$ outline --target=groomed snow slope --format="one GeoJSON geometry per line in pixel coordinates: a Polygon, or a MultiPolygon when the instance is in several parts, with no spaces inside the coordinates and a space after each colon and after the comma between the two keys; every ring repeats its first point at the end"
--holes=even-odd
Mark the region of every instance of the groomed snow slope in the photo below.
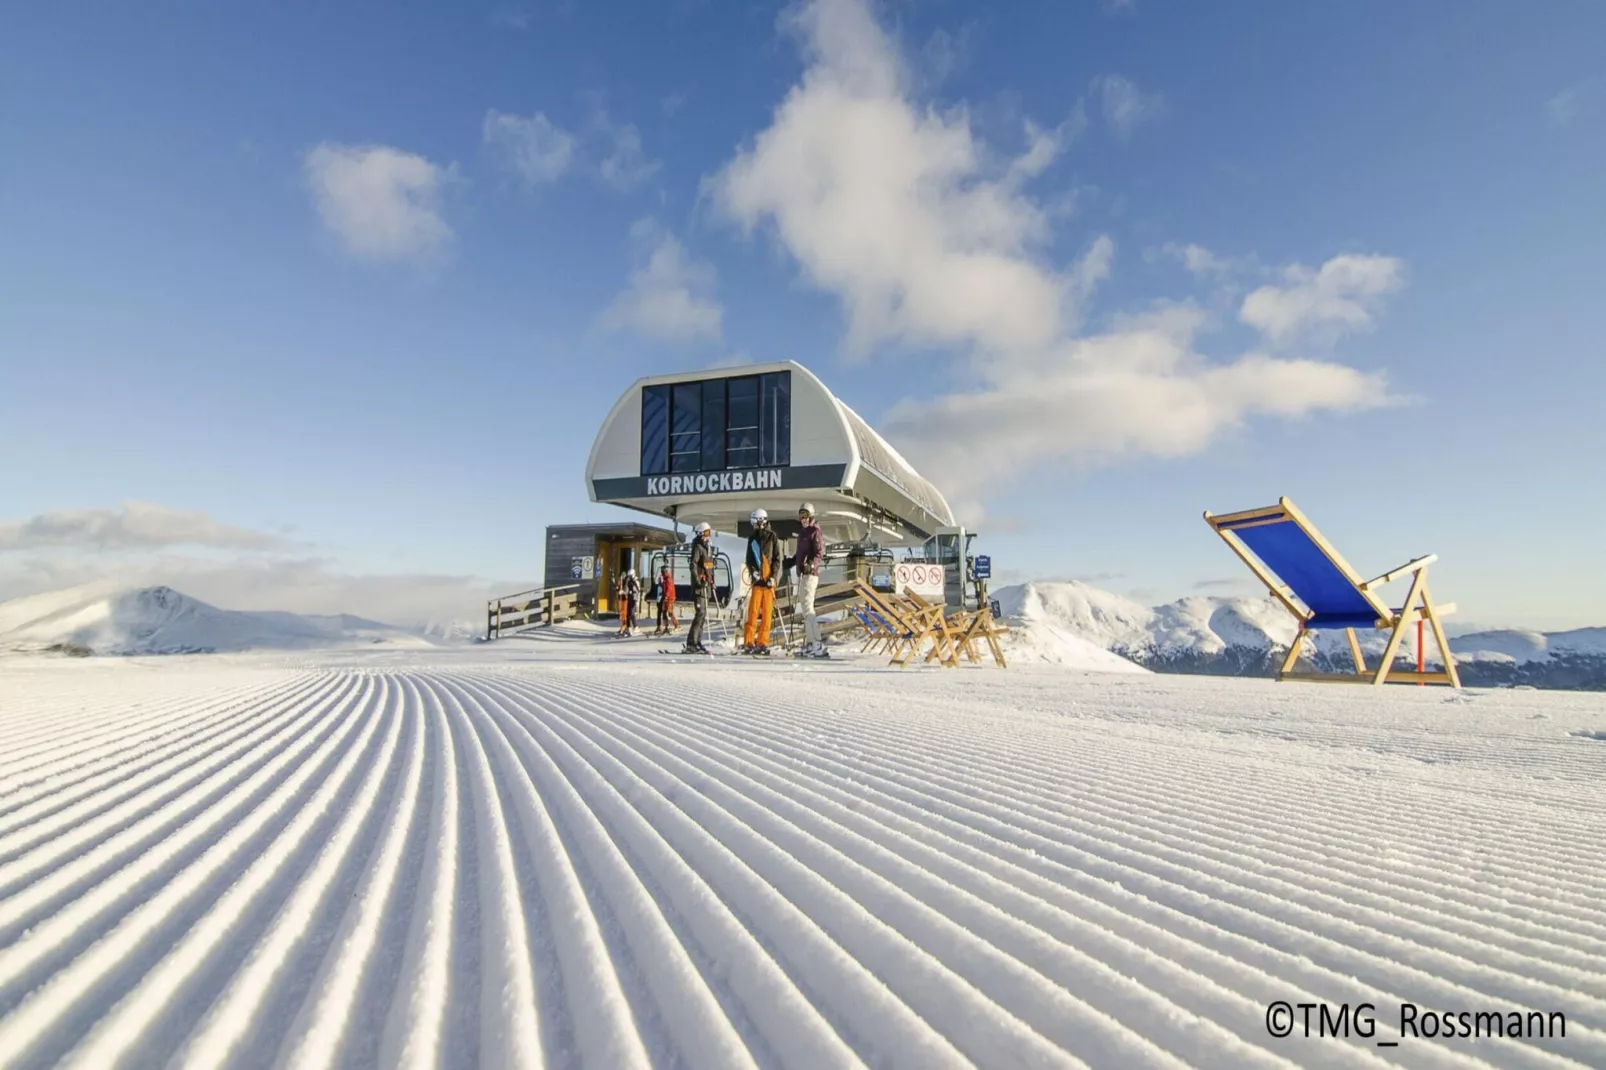
{"type": "Polygon", "coordinates": [[[1605,711],[1598,697],[1555,693],[1301,687],[1246,680],[989,668],[885,670],[875,658],[824,664],[656,657],[656,640],[603,642],[553,633],[547,640],[438,652],[0,662],[0,1054],[7,1066],[248,1066],[941,1067],[1606,1066],[1606,774],[1605,711]],[[1395,1040],[1399,1002],[1441,1009],[1563,1011],[1567,1040],[1395,1040]],[[1375,1039],[1270,1038],[1265,1007],[1273,1001],[1376,1004],[1375,1039]]]}

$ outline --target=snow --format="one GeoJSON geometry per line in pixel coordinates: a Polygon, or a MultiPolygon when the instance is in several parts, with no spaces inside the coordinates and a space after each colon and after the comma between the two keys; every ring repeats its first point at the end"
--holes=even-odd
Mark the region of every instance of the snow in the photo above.
{"type": "MultiPolygon", "coordinates": [[[[0,602],[0,649],[38,649],[61,644],[82,647],[98,654],[161,654],[264,649],[311,649],[346,644],[380,644],[423,648],[434,644],[424,634],[348,615],[317,616],[275,611],[240,611],[221,609],[167,587],[119,588],[98,584],[0,602]]],[[[432,625],[430,632],[443,639],[460,635],[449,623],[432,625]]]]}
{"type": "Polygon", "coordinates": [[[1527,630],[1507,629],[1478,632],[1456,637],[1450,642],[1458,660],[1499,659],[1521,663],[1545,660],[1554,657],[1577,656],[1606,657],[1606,626],[1549,633],[1527,630]]]}
{"type": "Polygon", "coordinates": [[[1057,630],[1083,638],[1105,650],[1137,655],[1189,651],[1212,654],[1234,645],[1264,649],[1274,644],[1285,647],[1293,638],[1296,626],[1287,611],[1272,601],[1237,598],[1192,597],[1151,609],[1122,596],[1076,581],[1036,581],[1000,589],[996,594],[1006,617],[1029,624],[1049,624],[1057,630]]]}
{"type": "Polygon", "coordinates": [[[269,653],[75,659],[17,655],[0,660],[0,1051],[7,1066],[1070,1067],[1606,1066],[1606,706],[1598,695],[1520,690],[1322,688],[1240,679],[1087,670],[1092,662],[891,671],[880,658],[844,655],[829,662],[660,656],[661,639],[616,640],[580,623],[501,643],[418,648],[357,644],[269,653]],[[1441,1009],[1564,1011],[1566,1040],[1396,1040],[1399,1002],[1441,1009]],[[1270,1038],[1263,1022],[1270,1001],[1376,1004],[1376,1039],[1270,1038]]]}
{"type": "Polygon", "coordinates": [[[1139,666],[1111,651],[1120,645],[1115,638],[1128,633],[1127,608],[1117,596],[1085,589],[1106,598],[1100,601],[1073,597],[1068,585],[1027,585],[1000,590],[999,601],[1010,630],[1004,642],[1010,660],[1105,672],[1147,672],[1139,666]]]}
{"type": "MultiPolygon", "coordinates": [[[[994,592],[1007,618],[1029,630],[1042,629],[1058,636],[1082,639],[1102,649],[1144,660],[1181,654],[1214,655],[1233,647],[1256,651],[1286,650],[1297,632],[1293,616],[1272,598],[1214,597],[1196,596],[1149,608],[1123,596],[1075,581],[1033,581],[994,592]]],[[[1449,643],[1458,662],[1491,661],[1534,663],[1567,656],[1606,657],[1606,626],[1551,633],[1511,629],[1480,631],[1453,636],[1449,643]]],[[[1345,661],[1350,657],[1345,634],[1340,631],[1315,633],[1319,650],[1345,661]]],[[[1380,655],[1388,640],[1386,631],[1358,632],[1363,651],[1373,657],[1380,655]]],[[[1407,628],[1400,653],[1407,661],[1415,657],[1416,632],[1407,628]]],[[[1425,635],[1425,662],[1438,664],[1440,655],[1431,635],[1425,635]]]]}

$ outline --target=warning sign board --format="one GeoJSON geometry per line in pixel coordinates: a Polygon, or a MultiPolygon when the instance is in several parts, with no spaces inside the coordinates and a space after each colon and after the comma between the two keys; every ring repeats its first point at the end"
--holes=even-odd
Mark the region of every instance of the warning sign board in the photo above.
{"type": "Polygon", "coordinates": [[[894,567],[894,589],[897,594],[911,593],[932,601],[940,601],[944,598],[945,586],[945,567],[939,564],[900,563],[894,567]]]}

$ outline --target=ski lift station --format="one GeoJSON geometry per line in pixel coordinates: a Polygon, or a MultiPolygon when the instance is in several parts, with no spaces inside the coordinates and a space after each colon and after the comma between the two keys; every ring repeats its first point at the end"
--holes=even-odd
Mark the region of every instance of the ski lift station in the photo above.
{"type": "Polygon", "coordinates": [[[717,532],[746,536],[750,510],[765,508],[782,538],[796,535],[796,507],[805,500],[813,502],[826,540],[916,547],[955,523],[943,495],[809,371],[794,361],[643,378],[631,386],[612,407],[593,445],[585,474],[591,499],[690,525],[705,521],[717,532]]]}
{"type": "Polygon", "coordinates": [[[860,575],[891,570],[895,548],[947,566],[950,595],[964,586],[967,537],[942,494],[857,414],[802,365],[789,361],[646,377],[633,383],[609,410],[590,452],[585,475],[590,499],[670,522],[673,530],[644,524],[562,525],[547,529],[546,585],[578,585],[583,609],[608,614],[616,579],[631,567],[644,577],[688,538],[693,525],[705,521],[719,534],[742,537],[750,533],[749,512],[764,507],[778,536],[789,541],[797,535],[796,507],[812,502],[827,545],[827,566],[832,573],[850,565],[860,575]]]}

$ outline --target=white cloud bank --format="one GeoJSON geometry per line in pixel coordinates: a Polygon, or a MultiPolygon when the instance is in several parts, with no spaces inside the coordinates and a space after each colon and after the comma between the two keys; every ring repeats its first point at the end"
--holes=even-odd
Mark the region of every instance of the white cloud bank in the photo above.
{"type": "Polygon", "coordinates": [[[320,219],[352,255],[375,260],[424,260],[437,254],[454,235],[439,212],[440,192],[453,172],[415,154],[382,145],[347,146],[325,142],[308,151],[303,160],[304,173],[320,219]]]}
{"type": "Polygon", "coordinates": [[[641,220],[632,229],[633,236],[649,250],[645,263],[632,272],[627,288],[618,295],[602,317],[602,325],[611,329],[630,329],[646,337],[685,341],[702,339],[721,340],[723,309],[712,296],[715,283],[714,267],[690,259],[678,239],[649,220],[641,220]]]}
{"type": "Polygon", "coordinates": [[[487,599],[530,586],[529,580],[494,580],[466,575],[428,574],[353,574],[328,558],[290,554],[296,548],[279,535],[225,524],[204,512],[174,509],[149,503],[127,503],[119,507],[49,512],[22,520],[0,521],[0,600],[90,584],[104,589],[165,584],[224,609],[275,610],[321,614],[349,613],[403,626],[422,622],[478,619],[487,599]]]}
{"type": "MultiPolygon", "coordinates": [[[[1383,379],[1333,362],[1279,359],[1254,351],[1225,362],[1206,359],[1193,346],[1207,316],[1191,305],[1173,306],[1132,318],[1103,334],[1080,334],[1090,294],[1114,267],[1114,242],[1096,235],[1073,263],[1058,267],[1047,258],[1052,212],[1026,189],[1065,148],[1067,126],[1048,133],[1028,125],[1021,154],[1001,160],[977,140],[965,109],[941,112],[915,101],[902,53],[861,0],[814,0],[785,17],[807,59],[804,75],[776,108],[770,125],[706,183],[715,207],[744,230],[765,229],[792,255],[809,281],[842,300],[850,350],[863,356],[882,343],[945,346],[963,355],[951,373],[966,389],[946,396],[902,401],[881,422],[916,465],[938,474],[957,507],[975,516],[981,491],[1005,489],[1000,476],[1065,461],[1087,463],[1135,454],[1178,456],[1198,450],[1254,415],[1297,417],[1320,411],[1353,411],[1386,402],[1383,379]]],[[[1367,310],[1376,294],[1351,286],[1352,267],[1341,266],[1315,287],[1325,298],[1300,305],[1305,277],[1259,299],[1249,315],[1284,335],[1313,318],[1333,318],[1337,302],[1354,301],[1367,310]]],[[[1106,83],[1106,113],[1135,126],[1135,114],[1106,83]]]]}
{"type": "Polygon", "coordinates": [[[53,511],[18,521],[0,521],[0,552],[62,548],[79,548],[103,551],[148,550],[184,545],[231,549],[267,549],[280,545],[284,540],[275,535],[220,523],[205,512],[173,509],[151,503],[125,502],[120,507],[53,511]]]}

